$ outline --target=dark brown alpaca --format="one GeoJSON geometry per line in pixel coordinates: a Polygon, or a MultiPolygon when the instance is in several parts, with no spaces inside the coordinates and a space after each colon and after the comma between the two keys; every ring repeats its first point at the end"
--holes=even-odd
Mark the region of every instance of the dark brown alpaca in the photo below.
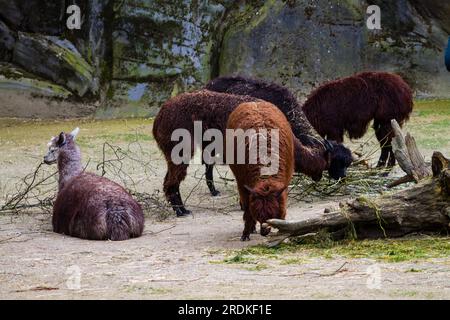
{"type": "Polygon", "coordinates": [[[321,179],[323,171],[328,170],[330,176],[335,179],[338,179],[346,176],[346,170],[352,161],[352,156],[350,150],[343,145],[332,141],[328,141],[322,138],[311,125],[303,112],[301,106],[293,94],[286,88],[277,84],[257,79],[247,78],[239,76],[223,76],[210,81],[204,88],[214,91],[240,95],[247,95],[267,101],[278,107],[284,114],[288,120],[295,136],[300,140],[296,142],[296,155],[301,151],[305,154],[300,158],[296,156],[296,171],[304,173],[317,181],[321,179]],[[300,142],[305,148],[299,149],[297,146],[300,142]]]}
{"type": "MultiPolygon", "coordinates": [[[[262,165],[258,156],[256,163],[250,165],[249,156],[251,143],[247,140],[245,144],[245,152],[246,156],[244,164],[230,164],[230,168],[235,176],[240,196],[241,207],[244,211],[244,219],[245,225],[241,240],[250,240],[249,236],[255,229],[256,222],[260,222],[261,226],[260,233],[265,236],[270,232],[270,228],[265,228],[261,225],[272,218],[284,219],[286,215],[287,199],[287,189],[292,178],[294,170],[294,139],[290,125],[283,113],[276,107],[270,103],[263,101],[240,104],[231,114],[228,120],[227,129],[235,130],[240,129],[246,130],[255,129],[256,133],[260,133],[262,129],[270,130],[277,129],[279,133],[278,152],[275,152],[278,163],[278,170],[274,175],[262,176],[262,165]]],[[[267,143],[270,151],[272,140],[268,137],[266,141],[260,138],[259,143],[267,143]]],[[[238,148],[235,137],[234,149],[236,154],[243,151],[238,148]]],[[[258,136],[255,134],[252,138],[258,136]]]]}
{"type": "Polygon", "coordinates": [[[79,148],[74,141],[78,132],[78,128],[69,134],[61,133],[49,142],[49,151],[43,160],[47,164],[58,163],[59,181],[58,194],[54,205],[52,222],[54,232],[85,239],[98,240],[124,240],[140,236],[144,228],[144,216],[141,207],[124,188],[109,179],[90,173],[84,172],[81,165],[81,156],[79,148]]]}
{"type": "Polygon", "coordinates": [[[373,127],[382,148],[381,154],[377,166],[385,166],[387,161],[389,166],[394,166],[395,158],[391,147],[392,131],[390,123],[391,119],[396,119],[401,126],[408,120],[413,107],[413,97],[411,89],[401,77],[395,74],[383,72],[364,72],[348,77],[339,79],[323,84],[311,93],[303,106],[303,110],[310,122],[321,136],[339,142],[343,141],[344,133],[348,134],[351,139],[362,137],[367,131],[370,121],[373,120],[373,127]]]}
{"type": "MultiPolygon", "coordinates": [[[[165,102],[154,120],[153,129],[153,134],[158,145],[165,157],[167,164],[167,172],[164,179],[164,192],[178,217],[191,213],[183,205],[179,189],[180,184],[185,178],[190,159],[192,158],[195,149],[192,141],[191,154],[184,155],[188,161],[177,164],[172,160],[172,151],[179,142],[171,140],[173,132],[178,129],[186,129],[192,137],[194,133],[194,121],[202,121],[202,133],[208,129],[219,129],[224,135],[228,118],[232,111],[242,103],[247,102],[262,101],[253,97],[228,94],[204,90],[181,94],[165,102]]],[[[313,165],[317,158],[312,147],[306,147],[294,137],[296,151],[295,149],[296,168],[302,172],[316,178],[322,175],[320,167],[313,165]]],[[[207,164],[205,176],[210,191],[213,196],[218,194],[213,182],[213,164],[207,164]]],[[[205,142],[200,148],[204,148],[211,142],[205,142]]]]}
{"type": "MultiPolygon", "coordinates": [[[[163,104],[159,112],[155,118],[153,126],[153,135],[159,147],[162,151],[166,159],[167,165],[167,171],[164,181],[164,190],[166,197],[172,206],[177,216],[181,216],[191,213],[184,208],[179,189],[180,182],[184,180],[189,163],[175,164],[172,159],[171,153],[178,141],[171,141],[172,133],[177,129],[187,129],[192,137],[194,134],[194,121],[201,121],[203,132],[207,129],[215,128],[225,133],[226,124],[229,116],[234,109],[241,103],[249,101],[256,101],[257,99],[246,96],[240,96],[218,93],[204,90],[194,92],[181,94],[169,100],[163,104]]],[[[213,171],[213,165],[207,165],[205,175],[209,189],[212,195],[217,195],[218,193],[212,181],[213,171]]],[[[183,155],[190,159],[193,155],[195,149],[193,144],[191,150],[191,155],[183,155]]]]}

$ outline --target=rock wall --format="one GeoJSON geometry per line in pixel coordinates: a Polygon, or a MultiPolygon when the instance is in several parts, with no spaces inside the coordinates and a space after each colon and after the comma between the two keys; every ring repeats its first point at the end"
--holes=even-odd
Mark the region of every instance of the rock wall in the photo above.
{"type": "Polygon", "coordinates": [[[220,74],[237,74],[252,75],[280,82],[293,89],[302,98],[314,87],[324,81],[351,74],[363,70],[385,70],[399,73],[416,89],[418,96],[450,96],[450,75],[443,67],[443,51],[449,32],[450,2],[439,1],[399,0],[395,1],[381,0],[369,2],[381,7],[381,30],[367,30],[366,25],[366,10],[368,3],[361,1],[297,0],[290,5],[280,1],[266,1],[262,7],[251,10],[226,31],[220,56],[220,74]]]}
{"type": "Polygon", "coordinates": [[[164,100],[180,92],[200,87],[212,77],[228,74],[239,74],[259,77],[279,82],[288,86],[302,99],[314,87],[324,81],[363,70],[385,70],[400,73],[413,87],[419,97],[450,97],[450,74],[444,67],[444,51],[450,31],[450,2],[437,0],[375,0],[371,1],[353,0],[270,0],[266,1],[254,0],[239,1],[221,0],[59,0],[52,1],[22,0],[0,0],[0,116],[66,116],[94,114],[100,117],[143,116],[154,114],[164,100]],[[369,4],[377,4],[381,7],[382,29],[373,31],[366,28],[366,9],[369,4]],[[68,30],[66,7],[75,3],[81,8],[82,22],[81,30],[68,30]],[[28,111],[17,105],[27,99],[35,99],[35,110],[28,111]]]}

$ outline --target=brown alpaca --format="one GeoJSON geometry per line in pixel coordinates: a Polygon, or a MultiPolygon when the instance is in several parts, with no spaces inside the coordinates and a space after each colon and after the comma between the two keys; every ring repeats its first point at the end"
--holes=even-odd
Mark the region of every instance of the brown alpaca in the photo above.
{"type": "Polygon", "coordinates": [[[54,204],[52,222],[54,232],[85,239],[98,240],[124,240],[140,236],[144,228],[144,215],[140,206],[123,187],[108,179],[94,174],[84,172],[81,165],[81,156],[79,148],[74,141],[78,132],[78,128],[69,134],[61,133],[50,141],[48,154],[43,158],[46,164],[58,163],[59,179],[58,195],[54,204]]]}
{"type": "Polygon", "coordinates": [[[303,106],[303,110],[310,122],[321,136],[342,143],[345,131],[351,139],[362,137],[366,133],[369,123],[373,120],[373,127],[382,150],[377,166],[385,166],[387,161],[389,166],[394,166],[395,158],[391,147],[392,131],[390,123],[391,119],[395,119],[401,126],[408,120],[413,107],[413,97],[411,89],[401,77],[395,74],[383,72],[364,72],[348,77],[339,79],[323,84],[311,93],[303,106]]]}
{"type": "MultiPolygon", "coordinates": [[[[232,111],[243,102],[262,101],[254,97],[228,94],[203,90],[181,94],[165,102],[154,120],[153,129],[153,135],[167,162],[167,172],[164,179],[164,193],[178,217],[191,213],[183,205],[179,189],[180,183],[184,180],[189,163],[176,164],[172,161],[171,154],[178,141],[171,141],[172,133],[177,129],[187,129],[192,136],[194,132],[194,121],[202,121],[203,131],[207,129],[219,129],[224,135],[228,118],[232,111]]],[[[311,165],[317,158],[313,148],[305,146],[294,137],[296,150],[295,151],[296,169],[317,179],[323,174],[319,166],[311,165]]],[[[205,175],[208,188],[213,196],[219,194],[213,183],[213,164],[207,164],[205,175]]],[[[185,155],[188,159],[192,158],[195,149],[192,144],[191,154],[185,155]]],[[[199,147],[205,148],[210,142],[206,142],[199,147]]]]}
{"type": "MultiPolygon", "coordinates": [[[[286,215],[287,197],[287,189],[294,173],[294,139],[290,125],[283,113],[277,107],[265,101],[244,103],[238,106],[231,114],[228,120],[227,129],[241,129],[245,130],[254,129],[258,134],[263,129],[269,130],[278,129],[279,133],[279,147],[276,153],[278,164],[278,171],[275,175],[262,176],[261,170],[263,166],[259,158],[255,164],[249,164],[250,143],[247,138],[245,145],[246,160],[244,164],[230,164],[230,168],[235,176],[240,196],[241,207],[244,211],[243,217],[245,225],[241,239],[242,241],[249,240],[249,234],[255,230],[256,221],[261,224],[260,234],[264,236],[270,232],[270,228],[261,226],[270,218],[284,219],[286,215]]],[[[259,143],[269,143],[267,149],[270,150],[270,138],[266,141],[259,140],[259,143]]],[[[239,152],[235,141],[234,145],[235,155],[239,152]]]]}
{"type": "MultiPolygon", "coordinates": [[[[179,143],[176,141],[171,141],[172,133],[177,129],[187,129],[192,137],[194,134],[194,121],[202,121],[203,131],[212,128],[217,129],[224,133],[229,114],[241,103],[249,101],[256,101],[256,98],[245,96],[238,96],[213,92],[205,90],[201,90],[190,93],[183,93],[169,100],[163,104],[159,112],[155,118],[153,126],[153,135],[159,147],[162,151],[166,159],[167,165],[167,172],[164,179],[164,191],[167,199],[172,206],[177,216],[182,216],[190,213],[190,211],[185,209],[179,190],[180,183],[184,180],[189,163],[174,164],[171,157],[172,149],[179,143]]],[[[209,189],[213,196],[219,194],[212,182],[213,169],[213,165],[207,165],[205,175],[209,189]]],[[[191,150],[191,155],[183,155],[190,159],[193,156],[195,149],[193,144],[191,150]]],[[[199,147],[205,147],[209,142],[204,145],[199,147]]]]}

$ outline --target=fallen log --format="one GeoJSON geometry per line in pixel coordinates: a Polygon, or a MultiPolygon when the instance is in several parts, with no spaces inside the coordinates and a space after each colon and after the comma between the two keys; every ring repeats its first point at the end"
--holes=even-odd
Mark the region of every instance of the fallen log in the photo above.
{"type": "Polygon", "coordinates": [[[434,152],[432,159],[432,166],[425,168],[425,161],[418,151],[413,138],[407,133],[403,143],[393,144],[394,152],[400,165],[405,172],[416,184],[398,192],[381,195],[373,199],[361,197],[341,203],[339,209],[334,211],[326,210],[326,212],[316,218],[298,221],[290,221],[274,219],[267,221],[268,225],[278,229],[278,233],[271,234],[269,240],[269,246],[273,246],[278,244],[288,237],[299,236],[317,232],[325,229],[336,239],[344,238],[350,232],[354,237],[363,238],[398,237],[415,232],[450,233],[450,161],[439,152],[434,152]]]}

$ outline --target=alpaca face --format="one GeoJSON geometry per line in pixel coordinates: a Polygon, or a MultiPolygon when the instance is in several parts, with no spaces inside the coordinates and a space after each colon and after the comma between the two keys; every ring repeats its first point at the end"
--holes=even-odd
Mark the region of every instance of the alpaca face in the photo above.
{"type": "Polygon", "coordinates": [[[267,236],[270,232],[271,228],[262,226],[268,219],[284,219],[286,214],[285,208],[286,198],[287,195],[285,186],[271,185],[268,183],[263,183],[252,189],[246,186],[247,190],[250,192],[249,199],[249,209],[250,213],[255,220],[261,224],[260,233],[263,236],[267,236]]]}
{"type": "Polygon", "coordinates": [[[336,180],[346,177],[347,169],[351,164],[353,162],[353,158],[350,150],[341,144],[335,144],[332,151],[330,153],[330,165],[328,171],[330,177],[336,180]]]}
{"type": "Polygon", "coordinates": [[[68,140],[69,139],[70,139],[74,140],[79,131],[79,128],[77,128],[73,131],[68,135],[67,135],[63,132],[62,132],[57,136],[52,138],[48,144],[49,149],[47,153],[44,157],[44,163],[50,165],[56,163],[58,160],[59,155],[61,148],[63,148],[66,144],[68,140]]]}

